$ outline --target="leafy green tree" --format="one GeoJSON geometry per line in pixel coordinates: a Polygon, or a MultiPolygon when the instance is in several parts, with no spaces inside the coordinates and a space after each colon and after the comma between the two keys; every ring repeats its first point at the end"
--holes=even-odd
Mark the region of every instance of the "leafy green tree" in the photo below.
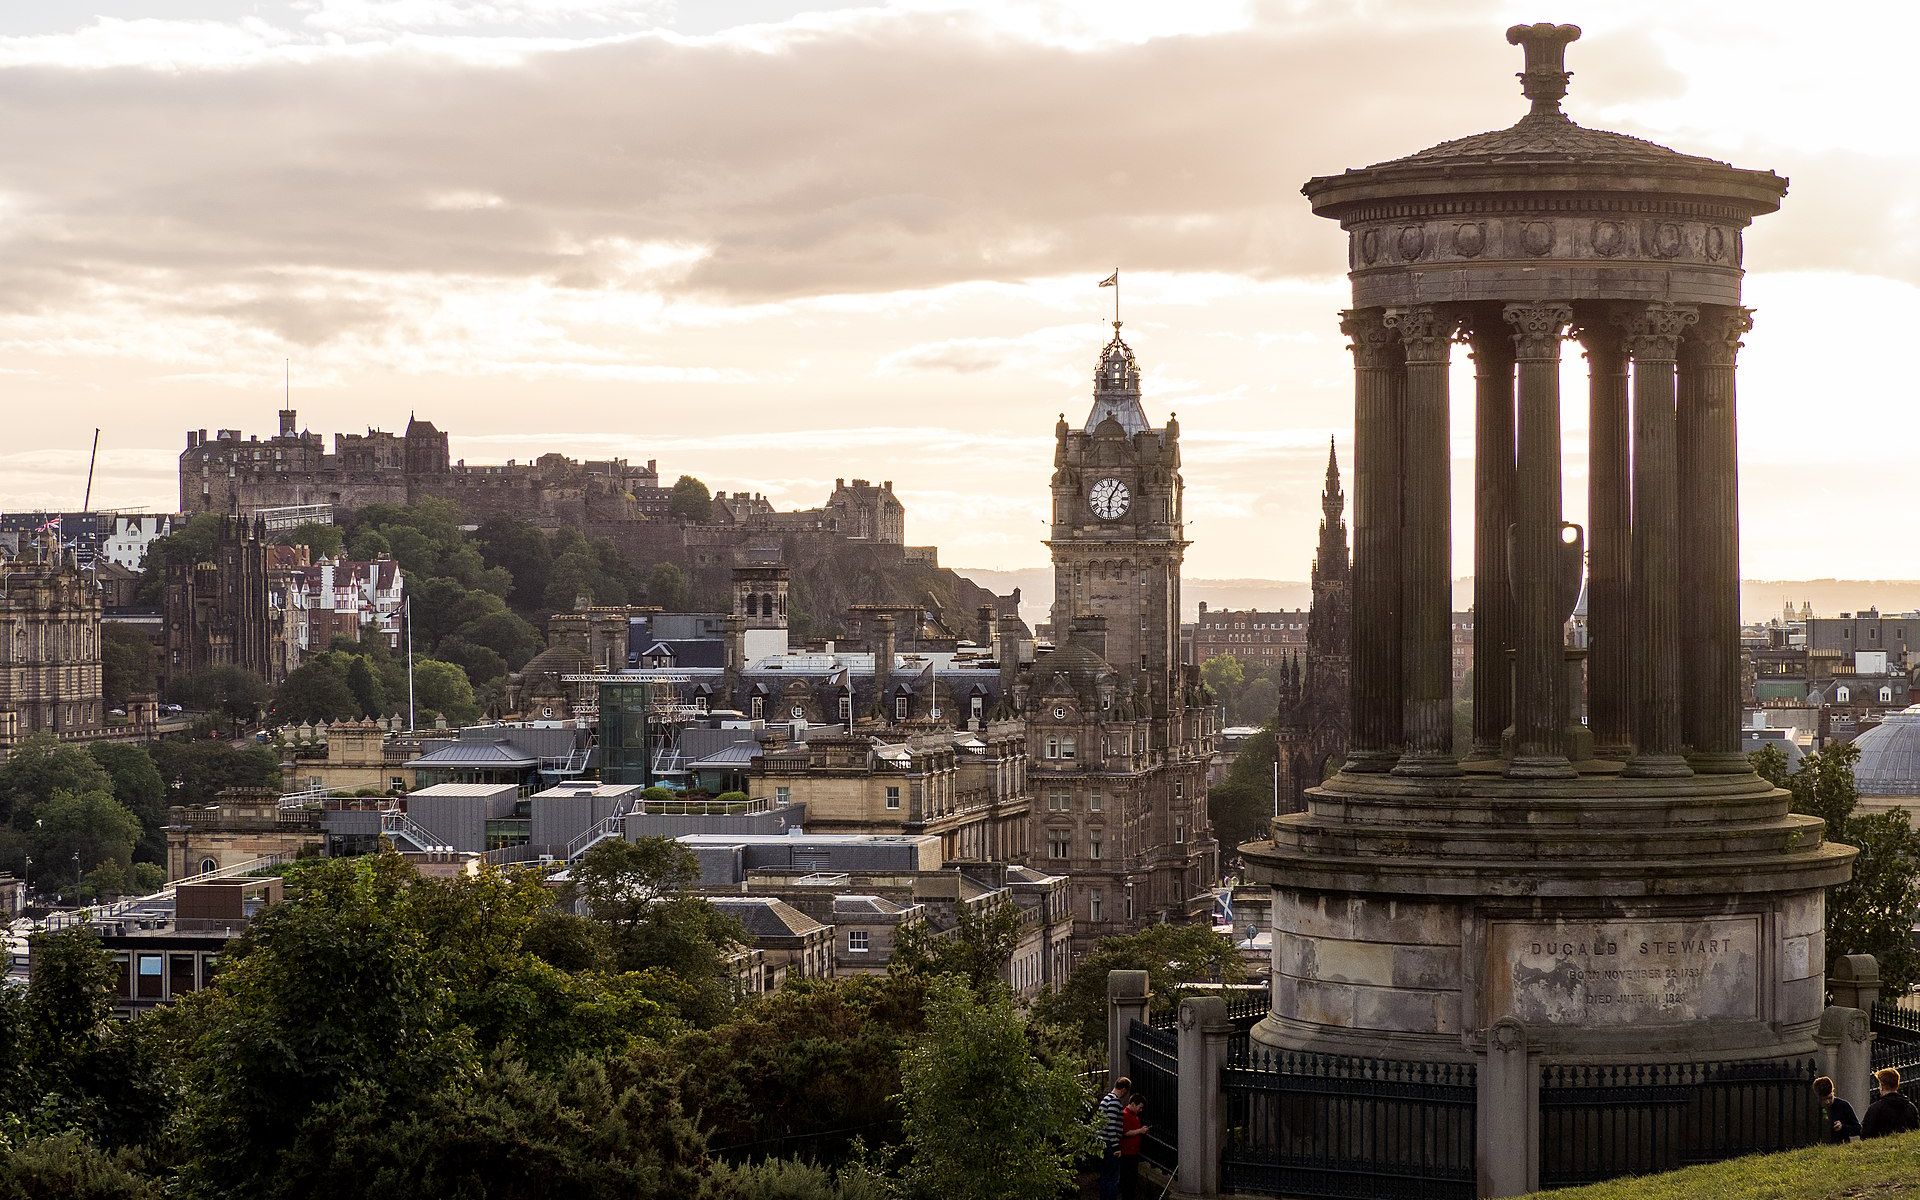
{"type": "Polygon", "coordinates": [[[131,863],[133,851],[141,836],[140,821],[103,788],[78,792],[56,791],[50,799],[36,808],[33,827],[27,834],[35,863],[44,864],[64,888],[79,886],[80,880],[66,873],[67,868],[82,874],[109,862],[115,866],[121,880],[131,863]]]}
{"type": "Polygon", "coordinates": [[[703,523],[711,518],[712,497],[709,488],[700,480],[692,476],[682,474],[672,487],[669,502],[669,510],[671,514],[684,520],[703,523]]]}
{"type": "Polygon", "coordinates": [[[944,977],[934,982],[928,1001],[927,1031],[902,1059],[902,1078],[907,1156],[903,1191],[914,1200],[1021,1200],[1058,1195],[1073,1182],[1074,1162],[1093,1148],[1093,1131],[1085,1115],[1090,1098],[1067,1062],[1043,1063],[1032,1053],[1025,1028],[1004,991],[978,996],[956,978],[944,977]]]}
{"type": "Polygon", "coordinates": [[[436,657],[459,666],[476,687],[502,679],[508,674],[506,660],[491,648],[469,642],[463,637],[456,635],[442,640],[434,651],[436,657]]]}
{"type": "Polygon", "coordinates": [[[376,528],[361,528],[353,534],[346,544],[346,557],[352,561],[370,561],[393,556],[394,548],[388,537],[376,528]]]}
{"type": "Polygon", "coordinates": [[[733,981],[727,955],[747,938],[739,923],[685,890],[699,878],[698,862],[690,849],[667,837],[643,837],[634,842],[619,838],[606,839],[584,853],[573,868],[573,891],[584,903],[589,916],[607,926],[616,966],[623,971],[661,970],[681,981],[687,990],[678,1003],[679,1011],[696,1025],[710,1025],[724,1015],[733,1001],[733,981]]]}
{"type": "Polygon", "coordinates": [[[424,712],[442,714],[453,725],[469,724],[478,717],[473,688],[465,672],[455,664],[430,658],[416,658],[414,669],[415,701],[417,708],[424,712]]]}
{"type": "Polygon", "coordinates": [[[142,579],[136,594],[137,604],[156,608],[163,603],[166,577],[169,567],[174,564],[191,564],[211,560],[217,544],[221,518],[219,514],[202,513],[175,527],[171,534],[158,538],[149,544],[142,561],[142,579]]]}
{"type": "Polygon", "coordinates": [[[362,705],[347,680],[348,669],[330,652],[303,663],[289,674],[273,695],[272,713],[278,721],[293,723],[356,719],[362,715],[362,705]]]}
{"type": "Polygon", "coordinates": [[[372,667],[365,658],[356,655],[352,663],[347,665],[347,690],[353,693],[354,701],[360,705],[360,716],[373,717],[385,716],[387,711],[387,691],[374,676],[372,667]]]}
{"type": "Polygon", "coordinates": [[[670,612],[686,611],[690,605],[691,589],[686,573],[673,562],[662,561],[653,566],[646,577],[645,594],[648,602],[670,612]]]}
{"type": "Polygon", "coordinates": [[[1200,665],[1203,682],[1230,711],[1237,707],[1238,694],[1246,679],[1245,671],[1239,660],[1229,655],[1218,655],[1208,659],[1200,665]]]}
{"type": "Polygon", "coordinates": [[[136,816],[143,831],[134,855],[138,862],[165,862],[165,826],[168,820],[166,785],[150,753],[142,746],[128,743],[94,742],[87,751],[108,773],[112,796],[136,816]]]}
{"type": "Polygon", "coordinates": [[[235,747],[220,741],[203,739],[168,739],[154,745],[151,751],[156,768],[172,790],[174,803],[199,804],[211,801],[224,789],[232,787],[252,788],[278,787],[281,781],[280,760],[274,749],[259,745],[235,747]]]}
{"type": "Polygon", "coordinates": [[[339,527],[332,524],[308,522],[276,534],[272,540],[279,544],[308,547],[314,560],[337,557],[342,553],[344,534],[339,527]]]}
{"type": "Polygon", "coordinates": [[[500,655],[509,670],[517,670],[546,646],[538,630],[514,612],[500,612],[469,621],[459,627],[456,632],[461,639],[473,645],[485,647],[500,655]]]}
{"type": "Polygon", "coordinates": [[[11,1145],[0,1139],[0,1200],[164,1200],[164,1186],[138,1169],[139,1155],[129,1151],[111,1152],[100,1149],[78,1133],[67,1132],[41,1137],[29,1136],[11,1145]]]}
{"type": "Polygon", "coordinates": [[[103,700],[111,707],[124,707],[131,696],[157,693],[158,673],[157,655],[152,641],[142,632],[119,623],[102,624],[101,655],[103,700]]]}
{"type": "Polygon", "coordinates": [[[1009,901],[994,904],[982,911],[970,907],[962,910],[956,925],[951,930],[935,931],[922,922],[902,928],[897,935],[889,970],[928,975],[956,975],[979,993],[1000,985],[1025,927],[1020,908],[1009,901]]]}
{"type": "Polygon", "coordinates": [[[1102,939],[1093,950],[1076,963],[1063,989],[1041,996],[1033,1008],[1036,1019],[1065,1029],[1087,1047],[1105,1045],[1107,1010],[1107,976],[1113,970],[1147,970],[1151,989],[1148,1003],[1152,1012],[1172,1011],[1185,985],[1201,982],[1236,983],[1245,979],[1245,968],[1231,941],[1207,926],[1159,924],[1133,934],[1102,939]]]}
{"type": "Polygon", "coordinates": [[[1826,904],[1826,947],[1829,969],[1841,955],[1871,953],[1878,960],[1883,986],[1891,996],[1903,994],[1920,980],[1920,954],[1914,947],[1911,932],[1915,913],[1920,911],[1920,835],[1903,809],[1873,814],[1857,814],[1858,793],[1853,772],[1860,752],[1856,744],[1834,744],[1805,758],[1798,771],[1788,775],[1784,753],[1776,746],[1766,746],[1751,756],[1757,774],[1792,793],[1794,811],[1821,818],[1828,840],[1859,848],[1850,880],[1828,890],[1826,904]]]}
{"type": "Polygon", "coordinates": [[[894,1194],[886,1178],[860,1160],[833,1167],[795,1158],[779,1158],[734,1164],[715,1162],[696,1200],[892,1200],[894,1194]]]}
{"type": "Polygon", "coordinates": [[[235,723],[252,722],[269,699],[269,691],[259,677],[239,666],[229,664],[214,667],[187,677],[172,688],[174,699],[190,708],[218,714],[235,723]]]}
{"type": "Polygon", "coordinates": [[[552,555],[546,534],[529,522],[515,518],[491,517],[479,526],[477,536],[483,557],[489,566],[503,568],[513,581],[506,597],[515,607],[525,610],[539,605],[545,594],[552,555]]]}
{"type": "Polygon", "coordinates": [[[1275,738],[1270,725],[1241,743],[1226,777],[1208,790],[1209,816],[1224,855],[1236,855],[1238,846],[1263,836],[1273,808],[1273,772],[1276,750],[1275,738]]]}
{"type": "Polygon", "coordinates": [[[50,733],[29,736],[0,761],[0,818],[11,820],[18,829],[30,827],[39,807],[57,792],[75,793],[98,790],[111,792],[114,780],[98,759],[79,746],[61,743],[50,733]]]}

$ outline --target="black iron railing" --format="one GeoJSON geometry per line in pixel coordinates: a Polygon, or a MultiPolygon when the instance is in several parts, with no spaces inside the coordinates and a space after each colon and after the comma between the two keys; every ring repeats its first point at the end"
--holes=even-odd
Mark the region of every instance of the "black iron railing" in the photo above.
{"type": "Polygon", "coordinates": [[[1146,1100],[1143,1119],[1150,1131],[1141,1139],[1142,1158],[1170,1174],[1177,1164],[1179,1067],[1176,1032],[1171,1028],[1160,1028],[1135,1020],[1130,1022],[1128,1034],[1128,1072],[1135,1092],[1146,1100]]]}
{"type": "Polygon", "coordinates": [[[1761,1063],[1693,1063],[1622,1066],[1553,1065],[1542,1068],[1540,1092],[1540,1184],[1545,1189],[1668,1170],[1750,1154],[1790,1149],[1814,1143],[1819,1137],[1819,1112],[1810,1087],[1816,1072],[1812,1060],[1761,1063]]]}
{"type": "Polygon", "coordinates": [[[1920,1065],[1920,1014],[1891,1004],[1877,1003],[1873,1006],[1870,1017],[1874,1041],[1871,1052],[1871,1064],[1874,1070],[1892,1066],[1905,1073],[1920,1065]]]}
{"type": "Polygon", "coordinates": [[[1302,1053],[1254,1051],[1230,1055],[1221,1083],[1226,1094],[1227,1139],[1222,1158],[1222,1189],[1257,1195],[1297,1197],[1377,1197],[1383,1200],[1464,1200],[1475,1195],[1476,1070],[1472,1064],[1435,1064],[1302,1053]]]}

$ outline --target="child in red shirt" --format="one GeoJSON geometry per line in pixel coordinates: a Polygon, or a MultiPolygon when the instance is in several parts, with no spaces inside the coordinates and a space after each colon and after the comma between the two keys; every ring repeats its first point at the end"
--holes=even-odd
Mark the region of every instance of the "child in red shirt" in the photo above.
{"type": "Polygon", "coordinates": [[[1142,1123],[1145,1100],[1137,1091],[1128,1098],[1122,1113],[1122,1134],[1118,1145],[1119,1167],[1119,1195],[1122,1200],[1136,1200],[1138,1192],[1139,1169],[1142,1137],[1151,1128],[1142,1123]]]}

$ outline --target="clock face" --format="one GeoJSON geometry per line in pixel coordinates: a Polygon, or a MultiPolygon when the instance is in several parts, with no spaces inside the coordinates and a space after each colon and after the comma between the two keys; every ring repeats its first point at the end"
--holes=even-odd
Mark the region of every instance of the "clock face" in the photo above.
{"type": "Polygon", "coordinates": [[[1130,491],[1123,482],[1114,478],[1106,478],[1094,483],[1090,493],[1090,507],[1095,515],[1106,520],[1114,520],[1124,515],[1130,507],[1130,491]]]}
{"type": "Polygon", "coordinates": [[[1053,715],[1054,719],[1059,720],[1065,719],[1067,711],[1064,706],[1055,706],[1053,710],[1053,715]]]}

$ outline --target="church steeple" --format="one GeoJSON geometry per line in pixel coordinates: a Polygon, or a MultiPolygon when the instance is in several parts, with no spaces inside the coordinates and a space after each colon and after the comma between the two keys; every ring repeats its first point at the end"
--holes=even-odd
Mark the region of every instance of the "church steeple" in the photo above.
{"type": "Polygon", "coordinates": [[[1319,531],[1319,545],[1314,566],[1314,574],[1316,581],[1323,572],[1345,577],[1350,564],[1347,529],[1344,515],[1345,501],[1334,442],[1330,437],[1328,462],[1322,496],[1323,517],[1319,531]]]}

